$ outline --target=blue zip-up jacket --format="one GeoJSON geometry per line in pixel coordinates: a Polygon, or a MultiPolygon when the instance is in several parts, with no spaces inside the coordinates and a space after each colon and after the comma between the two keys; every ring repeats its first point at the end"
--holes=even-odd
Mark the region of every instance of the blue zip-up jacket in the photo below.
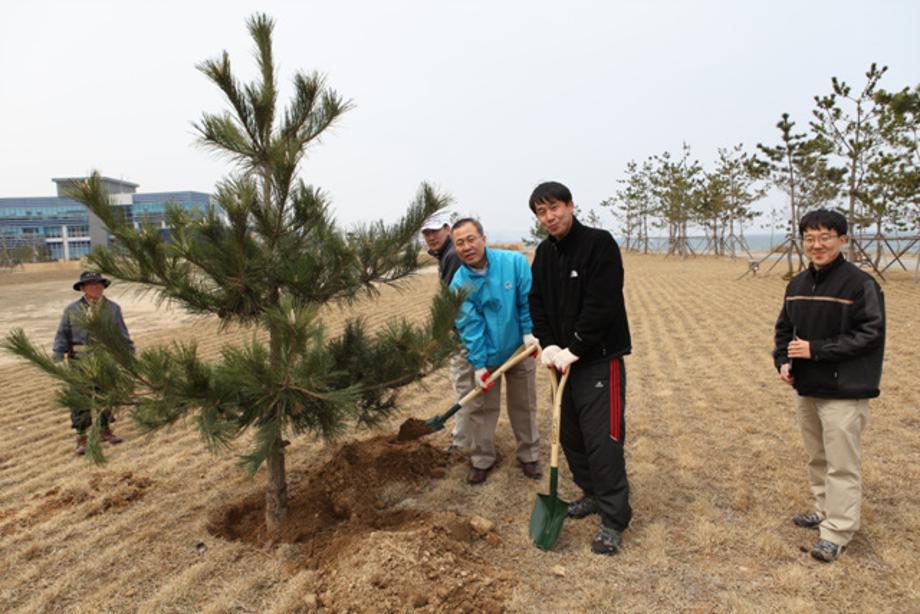
{"type": "Polygon", "coordinates": [[[487,269],[484,275],[477,274],[464,263],[456,272],[450,285],[452,289],[463,289],[468,293],[456,319],[456,326],[462,341],[467,350],[468,360],[475,369],[498,366],[505,362],[521,344],[523,335],[531,333],[533,327],[529,309],[528,297],[532,282],[531,272],[528,262],[522,254],[506,250],[486,248],[487,269]]]}

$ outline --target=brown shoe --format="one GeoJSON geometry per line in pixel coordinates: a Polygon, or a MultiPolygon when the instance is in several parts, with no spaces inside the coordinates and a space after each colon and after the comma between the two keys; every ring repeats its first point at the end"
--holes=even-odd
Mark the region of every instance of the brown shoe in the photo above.
{"type": "Polygon", "coordinates": [[[101,431],[100,436],[102,440],[109,443],[113,445],[121,443],[123,440],[112,432],[110,428],[106,428],[101,431]]]}
{"type": "Polygon", "coordinates": [[[86,435],[77,435],[77,442],[75,451],[76,455],[81,456],[85,454],[88,438],[86,435]]]}
{"type": "Polygon", "coordinates": [[[480,469],[475,467],[471,467],[467,476],[467,484],[474,485],[480,484],[486,481],[488,474],[492,467],[485,469],[480,469]]]}
{"type": "Polygon", "coordinates": [[[534,462],[522,462],[521,465],[522,472],[526,478],[537,480],[543,476],[538,463],[535,460],[534,462]]]}

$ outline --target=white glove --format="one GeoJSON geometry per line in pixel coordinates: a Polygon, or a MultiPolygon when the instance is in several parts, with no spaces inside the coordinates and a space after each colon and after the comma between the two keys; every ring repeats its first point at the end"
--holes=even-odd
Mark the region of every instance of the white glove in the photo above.
{"type": "Polygon", "coordinates": [[[553,360],[553,364],[560,373],[566,373],[570,365],[579,360],[579,357],[573,354],[568,348],[561,350],[554,355],[553,360]]]}
{"type": "Polygon", "coordinates": [[[492,386],[494,382],[487,381],[491,374],[487,368],[483,367],[475,370],[474,378],[477,385],[484,391],[489,390],[492,386]]]}
{"type": "Polygon", "coordinates": [[[554,358],[557,353],[561,351],[560,347],[556,345],[551,345],[547,347],[542,349],[541,358],[541,362],[544,366],[552,368],[554,365],[554,358]]]}
{"type": "Polygon", "coordinates": [[[532,355],[535,359],[537,357],[540,351],[540,345],[539,341],[535,336],[529,333],[523,335],[522,342],[525,346],[535,348],[532,355]]]}

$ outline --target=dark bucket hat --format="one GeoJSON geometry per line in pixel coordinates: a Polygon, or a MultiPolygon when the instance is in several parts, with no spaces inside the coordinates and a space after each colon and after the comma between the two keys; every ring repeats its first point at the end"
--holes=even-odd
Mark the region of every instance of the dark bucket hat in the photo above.
{"type": "Polygon", "coordinates": [[[81,291],[83,284],[91,282],[95,282],[102,283],[104,288],[109,287],[111,281],[98,273],[85,271],[80,274],[79,280],[73,284],[73,289],[76,291],[81,291]]]}

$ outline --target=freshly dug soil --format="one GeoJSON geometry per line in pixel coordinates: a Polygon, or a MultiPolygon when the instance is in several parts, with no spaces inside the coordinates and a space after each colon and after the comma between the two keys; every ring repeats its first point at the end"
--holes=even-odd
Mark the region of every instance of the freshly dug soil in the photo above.
{"type": "Polygon", "coordinates": [[[402,442],[414,440],[434,432],[432,428],[428,426],[426,422],[420,419],[414,418],[409,418],[400,426],[397,437],[398,441],[402,442]]]}
{"type": "MultiPolygon", "coordinates": [[[[490,522],[483,531],[480,518],[472,519],[453,512],[426,512],[412,507],[415,500],[432,480],[445,477],[451,456],[425,442],[388,435],[344,444],[325,464],[311,471],[308,480],[290,485],[288,518],[272,541],[279,546],[287,572],[291,575],[314,569],[313,594],[307,596],[308,602],[337,611],[362,610],[373,604],[382,611],[503,611],[516,582],[512,572],[494,566],[488,551],[502,542],[490,522]]],[[[222,506],[209,514],[208,531],[215,536],[262,546],[269,540],[264,523],[264,493],[259,490],[240,501],[222,506]]]]}

